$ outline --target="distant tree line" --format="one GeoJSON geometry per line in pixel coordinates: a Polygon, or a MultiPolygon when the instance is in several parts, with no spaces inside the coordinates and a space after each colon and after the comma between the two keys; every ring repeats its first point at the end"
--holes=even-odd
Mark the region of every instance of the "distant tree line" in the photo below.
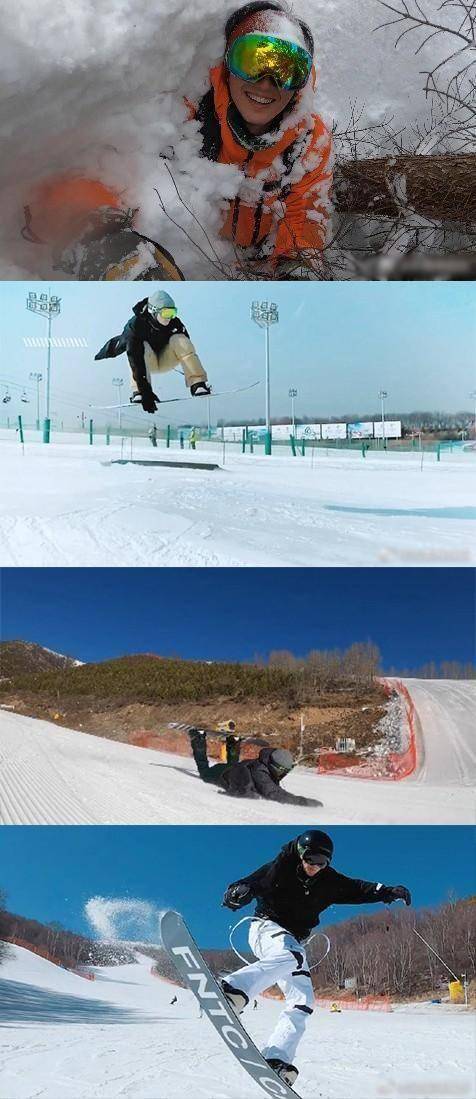
{"type": "Polygon", "coordinates": [[[405,678],[470,680],[476,678],[476,665],[471,662],[449,661],[436,662],[430,661],[416,668],[390,668],[386,673],[387,675],[405,678]]]}
{"type": "Polygon", "coordinates": [[[141,656],[135,656],[59,670],[44,671],[34,674],[14,675],[0,683],[0,696],[15,692],[46,696],[56,704],[75,698],[105,699],[116,704],[134,701],[147,703],[164,702],[203,701],[228,696],[237,701],[253,698],[261,700],[279,699],[292,705],[316,700],[323,691],[356,687],[370,687],[380,667],[380,654],[377,647],[369,643],[355,643],[346,650],[312,651],[302,658],[294,657],[292,653],[276,651],[266,660],[257,658],[254,664],[188,661],[141,656]]]}
{"type": "Polygon", "coordinates": [[[135,960],[133,953],[121,944],[110,944],[98,942],[69,931],[56,921],[45,924],[38,921],[11,913],[5,907],[5,895],[0,893],[0,962],[8,953],[8,943],[16,943],[37,951],[45,957],[69,969],[74,969],[81,965],[113,965],[135,960]]]}

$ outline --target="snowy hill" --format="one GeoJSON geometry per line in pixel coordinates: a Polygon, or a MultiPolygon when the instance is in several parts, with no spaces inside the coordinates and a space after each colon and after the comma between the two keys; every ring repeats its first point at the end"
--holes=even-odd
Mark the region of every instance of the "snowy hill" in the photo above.
{"type": "Polygon", "coordinates": [[[80,666],[82,662],[63,654],[58,653],[38,644],[21,640],[13,640],[0,642],[0,678],[9,678],[15,676],[51,670],[63,670],[67,668],[80,666]]]}
{"type": "MultiPolygon", "coordinates": [[[[197,1099],[258,1099],[263,1093],[243,1072],[206,1019],[199,1019],[198,1007],[191,993],[153,977],[150,959],[138,953],[136,965],[92,969],[95,979],[90,981],[62,969],[20,947],[10,947],[10,958],[0,969],[0,1099],[90,1099],[180,1099],[189,1092],[197,1099]],[[178,1001],[173,1007],[170,1002],[176,993],[178,1001]]],[[[397,1013],[344,1012],[336,1015],[317,1007],[299,1052],[299,1091],[304,1099],[351,1099],[357,1095],[431,1099],[437,1080],[441,1094],[474,1096],[473,1083],[475,1076],[474,1017],[462,1011],[429,1004],[400,1009],[397,1013]]],[[[247,1011],[242,1020],[259,1046],[263,1044],[280,1010],[280,1004],[260,997],[257,1011],[247,1011]]]]}
{"type": "MultiPolygon", "coordinates": [[[[266,801],[230,798],[199,780],[192,760],[176,755],[135,747],[60,727],[0,709],[0,821],[4,823],[55,824],[154,824],[237,824],[302,823],[302,807],[266,801]]],[[[324,803],[305,810],[307,823],[406,823],[472,823],[474,819],[474,752],[472,738],[476,684],[437,682],[438,702],[420,709],[420,726],[424,760],[413,780],[394,782],[318,775],[308,769],[297,767],[284,783],[286,789],[324,803]],[[454,709],[457,691],[459,718],[454,709]],[[432,719],[436,706],[439,724],[432,719]],[[446,730],[450,728],[452,739],[449,744],[446,730]]],[[[431,690],[427,681],[409,681],[412,690],[431,690]]]]}

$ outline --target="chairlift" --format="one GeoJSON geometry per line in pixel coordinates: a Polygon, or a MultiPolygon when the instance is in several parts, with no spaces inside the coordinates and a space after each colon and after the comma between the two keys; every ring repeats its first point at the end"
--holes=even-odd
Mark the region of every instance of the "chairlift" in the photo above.
{"type": "Polygon", "coordinates": [[[20,397],[21,402],[26,403],[24,404],[30,403],[30,401],[27,395],[25,390],[24,389],[20,397]]]}
{"type": "Polygon", "coordinates": [[[10,402],[11,400],[11,395],[9,394],[9,390],[7,389],[3,398],[2,399],[2,403],[6,404],[10,402]]]}

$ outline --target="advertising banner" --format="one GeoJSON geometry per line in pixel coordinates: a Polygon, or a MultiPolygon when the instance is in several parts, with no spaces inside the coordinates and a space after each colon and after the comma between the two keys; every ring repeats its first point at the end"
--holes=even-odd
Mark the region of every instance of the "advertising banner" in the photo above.
{"type": "Polygon", "coordinates": [[[322,439],[341,439],[345,440],[347,436],[347,425],[344,423],[321,424],[322,435],[322,439]]]}
{"type": "Polygon", "coordinates": [[[348,424],[348,430],[349,438],[354,439],[364,439],[373,437],[373,430],[374,426],[373,422],[357,422],[348,424]]]}
{"type": "MultiPolygon", "coordinates": [[[[385,420],[385,438],[401,438],[402,434],[402,426],[401,421],[393,421],[385,420]]],[[[374,438],[383,438],[383,426],[381,420],[374,423],[374,438]]]]}

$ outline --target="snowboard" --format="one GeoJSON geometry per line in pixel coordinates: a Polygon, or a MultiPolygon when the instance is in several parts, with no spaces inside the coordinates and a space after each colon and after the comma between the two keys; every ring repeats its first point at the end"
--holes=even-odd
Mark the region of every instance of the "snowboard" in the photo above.
{"type": "Polygon", "coordinates": [[[232,1009],[202,956],[181,915],[170,910],[162,914],[160,921],[160,931],[162,943],[180,975],[195,996],[201,1008],[240,1064],[265,1093],[275,1099],[296,1099],[298,1093],[288,1086],[267,1063],[250,1038],[232,1009]]]}
{"type": "MultiPolygon", "coordinates": [[[[195,396],[178,397],[164,400],[159,399],[159,405],[163,405],[192,400],[196,401],[205,398],[225,397],[233,395],[237,393],[244,392],[254,388],[261,383],[258,381],[248,386],[238,388],[228,391],[211,392],[210,394],[202,394],[195,396]]],[[[90,405],[89,407],[94,410],[110,411],[130,409],[135,407],[142,408],[140,402],[129,402],[122,404],[117,404],[105,406],[98,406],[90,405]]]]}
{"type": "Polygon", "coordinates": [[[213,739],[218,739],[225,742],[229,735],[243,744],[250,744],[262,747],[269,747],[269,742],[263,738],[250,736],[242,736],[236,733],[205,729],[198,726],[184,723],[178,723],[172,722],[168,724],[168,728],[178,731],[189,731],[196,728],[200,732],[213,739]]]}

